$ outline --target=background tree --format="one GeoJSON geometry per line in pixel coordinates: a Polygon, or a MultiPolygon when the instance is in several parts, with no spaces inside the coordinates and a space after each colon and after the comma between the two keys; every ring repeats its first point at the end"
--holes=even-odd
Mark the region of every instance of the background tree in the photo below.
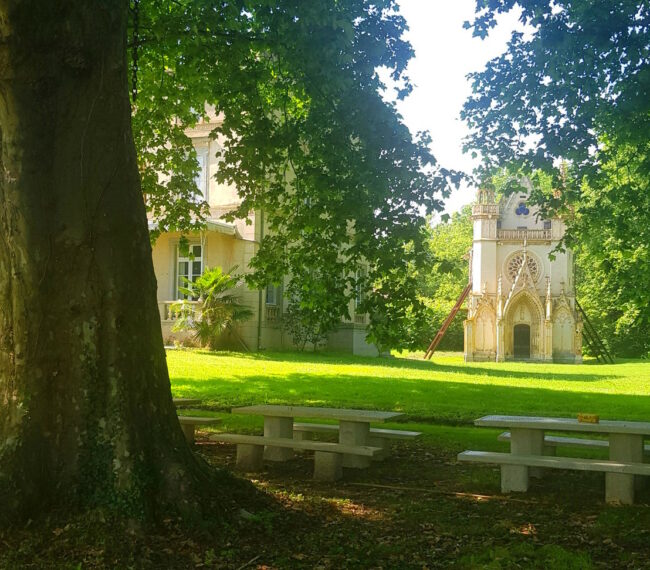
{"type": "Polygon", "coordinates": [[[476,18],[470,25],[477,36],[485,37],[496,22],[496,14],[518,7],[527,33],[514,32],[506,53],[488,63],[484,71],[472,75],[474,93],[465,104],[463,115],[473,130],[467,147],[481,152],[485,160],[484,174],[498,164],[511,164],[526,173],[544,172],[553,178],[550,186],[561,193],[545,192],[543,185],[535,185],[533,199],[548,217],[562,215],[569,225],[565,244],[581,250],[579,258],[584,272],[596,271],[585,278],[594,280],[607,274],[608,285],[589,304],[591,309],[617,306],[614,311],[607,311],[610,329],[631,335],[627,342],[642,352],[648,350],[649,303],[647,281],[647,249],[634,229],[650,226],[650,210],[646,206],[643,181],[650,173],[650,65],[650,6],[636,1],[578,0],[541,1],[535,0],[496,0],[488,3],[477,1],[476,18]],[[618,256],[625,260],[623,271],[602,270],[619,266],[613,260],[618,256]],[[562,159],[569,163],[565,171],[556,168],[562,159]]]}
{"type": "Polygon", "coordinates": [[[205,103],[214,106],[223,118],[213,132],[223,144],[218,181],[236,185],[243,202],[230,216],[244,218],[252,211],[263,211],[268,231],[252,264],[251,286],[259,288],[281,281],[286,274],[291,280],[318,274],[320,283],[308,288],[297,282],[301,305],[312,306],[322,302],[321,291],[336,291],[337,302],[323,303],[322,325],[348,317],[348,305],[355,294],[357,269],[364,263],[368,268],[367,297],[379,294],[369,285],[386,277],[390,271],[421,259],[423,214],[441,208],[439,197],[457,177],[439,167],[428,149],[429,137],[420,134],[415,141],[392,105],[384,103],[378,91],[383,87],[376,71],[381,65],[391,69],[393,79],[403,84],[402,97],[411,89],[404,70],[413,51],[402,38],[406,27],[394,0],[322,2],[244,0],[209,5],[199,0],[140,2],[138,92],[134,122],[145,189],[160,229],[187,229],[199,209],[183,209],[189,196],[175,190],[181,184],[188,184],[196,164],[185,130],[201,116],[205,103]],[[162,171],[171,176],[162,183],[156,173],[162,171]]]}
{"type": "MultiPolygon", "coordinates": [[[[431,269],[425,273],[420,294],[427,310],[426,326],[419,331],[417,347],[426,349],[451,311],[468,282],[469,274],[468,253],[472,246],[473,227],[471,217],[471,206],[465,206],[460,212],[454,213],[448,221],[429,228],[428,244],[432,262],[431,269]]],[[[463,350],[464,335],[463,321],[466,316],[466,309],[462,308],[452,322],[439,346],[443,350],[463,350]]]]}

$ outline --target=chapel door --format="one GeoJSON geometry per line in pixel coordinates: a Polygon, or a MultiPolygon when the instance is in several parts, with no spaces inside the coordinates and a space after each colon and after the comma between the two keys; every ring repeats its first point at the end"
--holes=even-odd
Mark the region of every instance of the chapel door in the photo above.
{"type": "Polygon", "coordinates": [[[530,359],[530,326],[526,324],[518,324],[514,326],[514,359],[530,359]]]}

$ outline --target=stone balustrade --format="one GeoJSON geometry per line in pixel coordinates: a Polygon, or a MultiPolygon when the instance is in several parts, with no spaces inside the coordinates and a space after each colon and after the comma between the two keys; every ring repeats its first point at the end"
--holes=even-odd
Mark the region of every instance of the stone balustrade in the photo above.
{"type": "Polygon", "coordinates": [[[525,238],[528,242],[535,241],[547,241],[552,239],[552,229],[497,229],[497,239],[506,240],[523,241],[525,238]]]}
{"type": "Polygon", "coordinates": [[[472,214],[475,216],[480,215],[484,215],[497,216],[499,213],[499,204],[474,204],[472,207],[472,214]]]}
{"type": "MultiPolygon", "coordinates": [[[[175,321],[181,316],[181,310],[179,305],[179,301],[163,301],[158,303],[158,305],[161,321],[175,321]]],[[[198,310],[199,302],[197,301],[185,301],[185,306],[190,306],[193,313],[194,313],[198,310]]]]}
{"type": "Polygon", "coordinates": [[[266,322],[279,322],[281,315],[280,307],[277,305],[273,305],[267,304],[265,308],[266,322]]]}

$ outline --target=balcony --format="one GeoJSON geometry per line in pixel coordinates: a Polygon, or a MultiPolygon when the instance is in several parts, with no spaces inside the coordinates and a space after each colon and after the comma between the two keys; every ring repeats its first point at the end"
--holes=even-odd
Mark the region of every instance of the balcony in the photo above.
{"type": "Polygon", "coordinates": [[[552,229],[533,229],[535,230],[527,229],[497,229],[497,239],[507,241],[523,241],[524,239],[528,242],[541,241],[550,241],[552,238],[552,229]]]}
{"type": "MultiPolygon", "coordinates": [[[[172,322],[177,320],[181,315],[181,307],[178,305],[179,301],[165,301],[157,303],[158,305],[161,321],[165,321],[172,322]]],[[[199,308],[199,301],[186,301],[184,306],[188,306],[188,310],[191,310],[194,315],[199,308]]]]}
{"type": "Polygon", "coordinates": [[[267,304],[265,308],[265,314],[266,322],[271,323],[276,323],[280,321],[281,315],[281,311],[279,305],[271,305],[267,304]]]}
{"type": "Polygon", "coordinates": [[[472,207],[472,215],[475,216],[483,215],[490,216],[497,216],[499,213],[499,204],[474,204],[472,207]]]}

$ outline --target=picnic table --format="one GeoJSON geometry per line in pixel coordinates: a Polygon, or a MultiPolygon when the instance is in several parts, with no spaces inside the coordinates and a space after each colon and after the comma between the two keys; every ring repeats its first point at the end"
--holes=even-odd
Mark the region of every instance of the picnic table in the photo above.
{"type": "MultiPolygon", "coordinates": [[[[552,468],[601,471],[606,472],[606,501],[632,504],[634,499],[635,475],[650,475],[650,465],[643,463],[644,449],[644,438],[650,437],[650,422],[602,420],[596,423],[581,422],[573,418],[533,417],[521,416],[490,415],[478,419],[474,422],[476,426],[506,428],[510,429],[511,454],[466,451],[459,455],[460,461],[473,461],[502,464],[502,490],[527,491],[530,468],[552,468]],[[545,456],[545,435],[546,431],[563,432],[577,432],[607,435],[609,461],[579,458],[551,457],[545,456]]],[[[560,441],[575,442],[568,438],[553,438],[560,441]]]]}
{"type": "Polygon", "coordinates": [[[202,403],[202,399],[188,398],[173,398],[173,402],[177,407],[188,406],[192,406],[199,405],[202,403]]]}
{"type": "MultiPolygon", "coordinates": [[[[275,438],[292,438],[294,429],[294,418],[312,418],[338,420],[339,430],[338,436],[340,444],[355,446],[369,446],[370,423],[380,423],[401,417],[403,413],[381,411],[298,406],[268,405],[254,405],[232,409],[232,413],[255,415],[261,415],[264,419],[264,437],[275,438]]],[[[273,461],[286,461],[294,455],[292,449],[267,446],[264,452],[264,458],[273,461]]],[[[342,463],[343,467],[364,468],[369,467],[371,459],[363,456],[347,454],[343,454],[342,463]]]]}

